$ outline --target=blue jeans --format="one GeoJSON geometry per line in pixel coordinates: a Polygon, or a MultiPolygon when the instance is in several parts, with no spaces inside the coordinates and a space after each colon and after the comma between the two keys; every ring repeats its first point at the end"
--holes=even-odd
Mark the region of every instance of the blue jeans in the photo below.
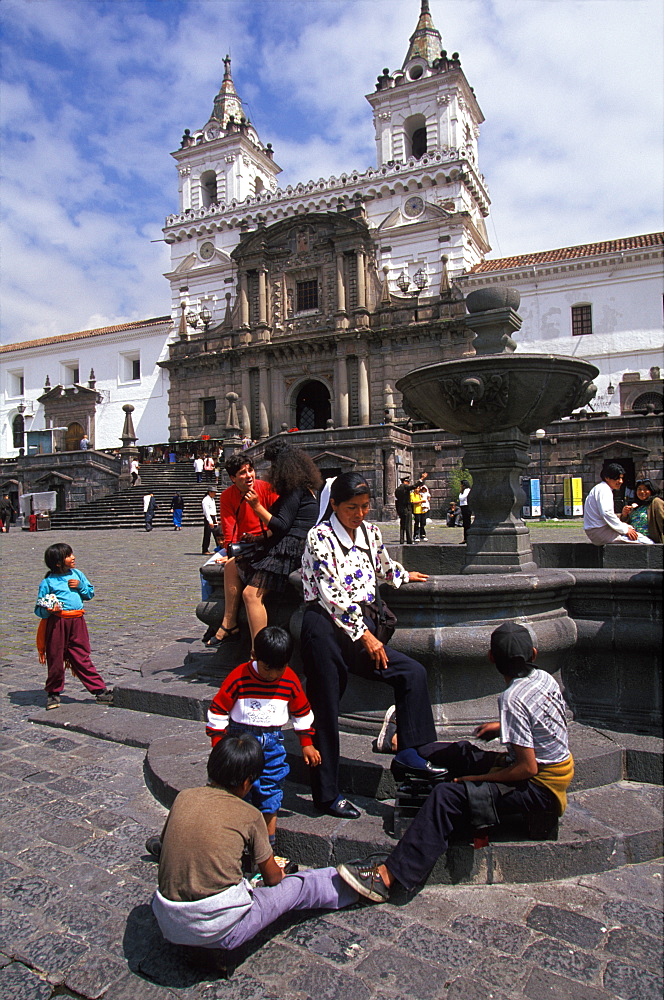
{"type": "Polygon", "coordinates": [[[283,734],[280,730],[272,731],[230,722],[228,728],[228,734],[236,736],[242,733],[248,733],[256,738],[263,750],[265,763],[263,771],[253,785],[246,799],[264,814],[273,814],[278,812],[283,798],[282,784],[290,772],[286,759],[283,734]]]}

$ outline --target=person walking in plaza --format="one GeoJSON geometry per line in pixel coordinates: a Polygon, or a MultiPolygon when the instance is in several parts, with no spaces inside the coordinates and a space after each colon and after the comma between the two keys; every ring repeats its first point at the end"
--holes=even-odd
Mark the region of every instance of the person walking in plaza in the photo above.
{"type": "Polygon", "coordinates": [[[468,533],[471,523],[471,508],[468,499],[471,487],[468,480],[464,479],[461,482],[461,490],[458,497],[459,506],[462,518],[463,534],[463,540],[461,544],[466,544],[468,533]]]}
{"type": "Polygon", "coordinates": [[[172,517],[175,531],[180,531],[182,528],[183,515],[185,502],[181,494],[178,492],[172,497],[171,505],[172,517]]]}
{"type": "Polygon", "coordinates": [[[113,695],[91,661],[89,636],[84,617],[83,602],[94,598],[94,587],[83,573],[76,569],[76,560],[72,549],[67,543],[55,543],[46,549],[44,559],[48,570],[39,587],[35,613],[42,620],[38,629],[37,640],[40,662],[47,664],[48,671],[45,688],[47,695],[46,710],[58,708],[65,681],[65,665],[68,664],[87,690],[95,696],[98,703],[112,705],[113,695]]]}
{"type": "Polygon", "coordinates": [[[193,461],[193,468],[197,483],[201,483],[203,479],[204,461],[200,456],[196,456],[193,461]]]}
{"type": "Polygon", "coordinates": [[[5,494],[0,501],[0,531],[3,533],[8,533],[10,529],[11,524],[15,511],[8,494],[5,494]]]}
{"type": "Polygon", "coordinates": [[[663,501],[650,479],[644,478],[636,481],[635,488],[635,502],[625,505],[620,516],[621,521],[629,524],[639,533],[648,537],[655,543],[662,544],[663,540],[664,506],[663,501]]]}
{"type": "Polygon", "coordinates": [[[437,782],[404,835],[382,864],[375,860],[340,865],[337,870],[347,883],[372,902],[385,902],[395,881],[410,891],[424,884],[439,856],[445,852],[453,833],[471,835],[473,828],[486,829],[518,815],[543,837],[567,808],[566,792],[574,775],[574,763],[569,749],[565,705],[559,686],[551,675],[535,667],[536,650],[528,628],[513,622],[506,622],[491,633],[490,658],[504,678],[506,689],[498,698],[500,720],[479,725],[474,735],[487,742],[499,737],[508,753],[482,751],[467,741],[452,743],[439,742],[420,749],[420,754],[428,760],[428,770],[414,765],[407,754],[397,754],[390,767],[398,780],[409,774],[437,782]]]}
{"type": "Polygon", "coordinates": [[[400,484],[395,491],[396,512],[399,518],[400,532],[400,544],[413,544],[413,510],[410,498],[411,493],[410,476],[401,477],[400,484]]]}
{"type": "Polygon", "coordinates": [[[151,837],[146,847],[159,858],[158,885],[151,906],[164,938],[174,944],[231,950],[247,942],[285,913],[302,910],[341,909],[358,901],[358,896],[331,867],[286,875],[275,860],[262,814],[245,799],[264,769],[264,753],[254,736],[242,732],[239,736],[228,735],[213,747],[207,762],[208,784],[204,787],[187,788],[179,792],[167,818],[160,840],[151,837]],[[263,884],[255,888],[243,876],[243,857],[245,853],[260,872],[263,884]]]}
{"type": "Polygon", "coordinates": [[[294,643],[289,633],[276,626],[268,626],[258,631],[253,644],[252,659],[235,668],[225,679],[210,705],[207,716],[206,733],[215,746],[227,733],[234,736],[247,732],[258,741],[263,750],[265,761],[264,769],[253,785],[249,798],[264,816],[270,843],[274,848],[278,813],[283,799],[282,785],[289,773],[282,729],[290,722],[299,739],[304,761],[308,766],[317,767],[322,759],[313,744],[313,713],[299,679],[288,664],[293,652],[294,643]]]}
{"type": "Polygon", "coordinates": [[[621,521],[614,509],[614,492],[619,490],[624,480],[625,470],[618,462],[606,461],[601,470],[601,481],[592,488],[585,501],[583,523],[585,533],[593,544],[599,546],[616,542],[629,542],[653,545],[653,541],[630,525],[621,521]]]}
{"type": "Polygon", "coordinates": [[[202,499],[203,524],[202,555],[210,555],[209,547],[211,536],[218,525],[216,497],[217,497],[217,492],[214,486],[210,486],[205,497],[202,499]]]}
{"type": "Polygon", "coordinates": [[[153,525],[152,523],[157,506],[157,503],[153,494],[154,493],[146,493],[143,498],[143,504],[145,528],[146,532],[152,531],[153,525]]]}
{"type": "MultiPolygon", "coordinates": [[[[397,588],[410,581],[425,581],[427,576],[418,572],[409,572],[391,559],[376,525],[363,523],[370,508],[370,488],[364,476],[351,471],[335,478],[329,494],[333,515],[310,529],[302,561],[304,598],[307,602],[301,631],[301,652],[307,684],[307,695],[314,712],[316,728],[314,743],[321,753],[322,764],[310,772],[313,801],[319,811],[344,818],[359,818],[359,809],[339,792],[339,702],[346,688],[349,672],[389,684],[395,691],[397,749],[414,749],[431,742],[436,736],[424,665],[386,644],[376,634],[385,624],[377,599],[379,581],[397,588]]],[[[378,749],[390,753],[390,746],[376,745],[378,749]]]]}
{"type": "Polygon", "coordinates": [[[214,484],[215,480],[215,460],[211,455],[207,455],[204,460],[204,470],[206,482],[214,484]]]}

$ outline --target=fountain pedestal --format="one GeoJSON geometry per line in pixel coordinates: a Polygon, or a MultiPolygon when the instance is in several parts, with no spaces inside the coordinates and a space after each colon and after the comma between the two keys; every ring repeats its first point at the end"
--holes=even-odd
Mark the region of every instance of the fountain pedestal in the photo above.
{"type": "Polygon", "coordinates": [[[463,574],[486,573],[533,573],[538,568],[533,560],[529,530],[520,517],[520,509],[525,500],[520,484],[522,475],[529,463],[529,436],[515,428],[504,430],[480,434],[462,433],[462,441],[465,451],[465,466],[473,475],[472,508],[475,517],[467,538],[467,556],[463,574]]]}

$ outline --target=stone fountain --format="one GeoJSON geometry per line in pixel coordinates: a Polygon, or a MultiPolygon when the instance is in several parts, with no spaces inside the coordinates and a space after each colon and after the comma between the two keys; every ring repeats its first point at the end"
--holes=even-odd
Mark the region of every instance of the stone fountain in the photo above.
{"type": "MultiPolygon", "coordinates": [[[[480,289],[467,296],[467,324],[475,333],[475,355],[422,367],[409,373],[397,383],[408,412],[462,438],[466,466],[474,476],[470,500],[475,519],[468,536],[466,559],[460,575],[432,575],[427,583],[415,584],[389,596],[401,623],[393,642],[428,666],[436,721],[443,728],[467,728],[474,721],[494,717],[501,680],[486,658],[490,634],[499,622],[509,619],[530,624],[539,650],[539,665],[558,675],[564,658],[576,643],[577,627],[566,611],[566,600],[576,580],[565,570],[539,569],[534,561],[529,531],[519,515],[525,499],[519,483],[528,463],[529,433],[586,404],[595,395],[598,369],[585,361],[549,355],[516,354],[513,334],[521,328],[517,290],[480,289]]],[[[367,701],[363,712],[363,688],[354,684],[354,706],[348,722],[359,725],[376,713],[376,686],[366,690],[367,701]]]]}
{"type": "Polygon", "coordinates": [[[519,482],[529,462],[529,434],[586,404],[597,392],[592,380],[600,373],[594,365],[573,358],[539,354],[516,354],[512,334],[522,327],[517,311],[521,297],[516,289],[480,289],[467,296],[467,324],[475,333],[475,356],[429,365],[412,371],[397,383],[409,413],[459,436],[465,449],[465,463],[474,480],[470,501],[475,519],[469,535],[464,573],[531,573],[537,568],[532,556],[529,529],[519,516],[525,498],[519,482]]]}

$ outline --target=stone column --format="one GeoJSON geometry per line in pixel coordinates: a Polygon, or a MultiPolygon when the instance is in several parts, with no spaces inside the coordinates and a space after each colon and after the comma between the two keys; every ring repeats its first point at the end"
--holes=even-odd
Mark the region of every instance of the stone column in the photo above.
{"type": "Polygon", "coordinates": [[[241,414],[240,418],[241,422],[242,435],[246,437],[251,437],[251,419],[250,415],[251,403],[251,392],[249,372],[247,369],[242,369],[241,376],[241,414]]]}
{"type": "Polygon", "coordinates": [[[366,426],[370,424],[370,396],[369,375],[368,358],[365,354],[358,357],[358,386],[359,408],[359,421],[360,425],[366,426]]]}
{"type": "Polygon", "coordinates": [[[365,255],[363,250],[356,250],[357,304],[356,308],[354,311],[356,327],[367,327],[369,324],[369,314],[367,308],[366,275],[365,272],[365,255]]]}
{"type": "Polygon", "coordinates": [[[267,278],[267,269],[262,267],[258,269],[258,298],[259,312],[257,338],[258,342],[270,340],[268,318],[267,278]]]}
{"type": "Polygon", "coordinates": [[[269,414],[269,373],[267,368],[264,363],[259,370],[259,436],[262,440],[270,435],[269,414]]]}
{"type": "Polygon", "coordinates": [[[345,355],[337,356],[336,363],[336,423],[338,427],[345,427],[349,426],[349,398],[347,364],[347,360],[345,355]]]}
{"type": "Polygon", "coordinates": [[[348,317],[346,305],[346,291],[344,279],[344,256],[341,252],[336,255],[337,298],[337,309],[335,315],[335,324],[337,329],[344,329],[348,328],[348,317]]]}
{"type": "Polygon", "coordinates": [[[271,413],[273,430],[275,431],[284,421],[284,404],[283,381],[282,376],[276,363],[273,363],[270,370],[271,392],[271,413]]]}
{"type": "Polygon", "coordinates": [[[242,329],[249,329],[249,306],[247,273],[242,270],[239,274],[239,287],[240,309],[240,323],[242,329]]]}

